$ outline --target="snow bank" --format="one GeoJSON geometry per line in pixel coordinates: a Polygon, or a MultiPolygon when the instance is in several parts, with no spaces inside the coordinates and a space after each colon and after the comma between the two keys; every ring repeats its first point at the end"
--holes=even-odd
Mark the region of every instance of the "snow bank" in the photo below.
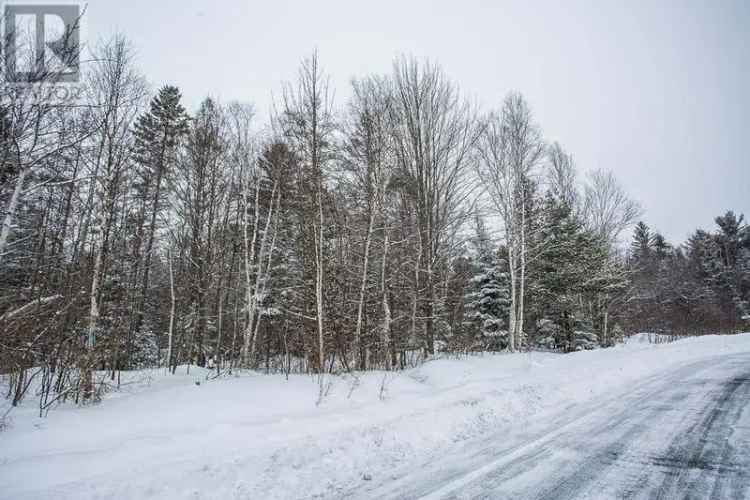
{"type": "Polygon", "coordinates": [[[167,376],[160,372],[143,372],[133,375],[140,381],[88,408],[63,407],[52,411],[46,419],[36,418],[36,408],[22,407],[14,411],[10,427],[0,435],[0,499],[176,498],[344,498],[367,479],[387,479],[397,471],[451,450],[460,443],[492,434],[511,437],[543,423],[573,405],[616,396],[634,385],[679,365],[729,353],[750,351],[750,334],[692,338],[666,344],[632,341],[616,348],[563,355],[548,353],[500,354],[431,361],[415,369],[396,373],[370,372],[356,376],[330,377],[328,395],[317,407],[317,380],[307,376],[270,376],[251,374],[229,379],[205,381],[206,372],[192,367],[190,375],[167,376]]]}
{"type": "Polygon", "coordinates": [[[646,332],[634,334],[624,340],[628,343],[645,343],[658,344],[672,342],[685,337],[680,337],[680,336],[646,332]]]}

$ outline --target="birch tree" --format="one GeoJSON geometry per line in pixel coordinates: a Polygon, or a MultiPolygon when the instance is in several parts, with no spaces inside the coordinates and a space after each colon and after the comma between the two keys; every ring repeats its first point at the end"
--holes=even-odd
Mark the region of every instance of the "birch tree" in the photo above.
{"type": "Polygon", "coordinates": [[[213,331],[215,324],[210,313],[209,292],[213,284],[219,261],[218,256],[223,250],[219,245],[224,212],[227,208],[230,178],[226,163],[227,139],[226,117],[221,106],[208,97],[202,103],[192,122],[186,138],[186,144],[179,161],[178,173],[175,183],[175,213],[178,225],[186,229],[182,242],[187,254],[189,299],[189,308],[184,335],[190,357],[203,366],[205,359],[205,344],[208,333],[213,331]]]}
{"type": "Polygon", "coordinates": [[[616,284],[605,287],[597,292],[591,308],[596,310],[596,318],[601,325],[602,337],[606,343],[609,338],[609,314],[613,303],[621,298],[624,287],[624,271],[623,266],[617,264],[616,245],[620,234],[625,230],[634,225],[642,214],[642,210],[639,204],[628,196],[625,190],[611,171],[597,170],[589,174],[588,181],[584,187],[582,207],[582,213],[587,226],[607,247],[610,254],[609,271],[606,275],[611,276],[610,281],[616,284]]]}
{"type": "MultiPolygon", "coordinates": [[[[357,199],[356,206],[361,207],[365,221],[361,267],[359,273],[359,283],[355,329],[355,357],[358,369],[363,370],[367,367],[368,352],[363,343],[364,315],[370,279],[372,256],[375,235],[379,224],[384,235],[383,262],[380,279],[385,282],[388,242],[384,214],[384,204],[394,162],[392,134],[390,118],[391,95],[389,82],[381,78],[371,77],[352,81],[353,96],[349,104],[346,138],[344,146],[344,159],[345,167],[352,177],[354,195],[357,199]]],[[[383,346],[387,346],[390,327],[390,320],[387,299],[382,299],[384,319],[382,326],[385,337],[383,346]]]]}
{"type": "Polygon", "coordinates": [[[413,321],[419,320],[423,327],[422,337],[425,353],[430,355],[435,353],[436,285],[436,269],[446,262],[448,246],[452,235],[467,216],[467,205],[471,200],[472,188],[468,175],[472,168],[472,152],[479,135],[474,111],[470,105],[460,97],[458,90],[447,78],[439,67],[429,62],[420,63],[414,58],[400,58],[394,63],[393,78],[393,102],[391,108],[391,119],[393,125],[397,176],[415,211],[418,231],[418,252],[415,267],[415,303],[421,302],[420,312],[413,311],[413,321]]]}
{"type": "MultiPolygon", "coordinates": [[[[255,160],[251,160],[244,170],[244,185],[243,234],[245,265],[246,306],[248,315],[246,327],[244,333],[241,357],[243,366],[249,366],[254,363],[261,320],[260,308],[262,300],[266,296],[275,249],[280,199],[279,178],[268,178],[266,170],[259,165],[262,161],[268,161],[266,156],[261,156],[255,160]],[[266,205],[262,211],[262,203],[266,205]]],[[[246,149],[250,155],[250,147],[242,147],[241,144],[248,144],[248,140],[242,140],[239,145],[241,150],[246,149]]]]}
{"type": "MultiPolygon", "coordinates": [[[[132,139],[130,135],[130,128],[145,94],[145,86],[141,76],[133,70],[132,51],[127,41],[121,37],[117,37],[99,47],[99,64],[94,70],[91,89],[93,101],[97,103],[95,118],[98,124],[98,130],[93,143],[93,204],[91,212],[94,223],[92,248],[93,264],[90,294],[87,347],[90,353],[94,348],[100,314],[100,289],[105,269],[112,228],[116,221],[116,209],[122,186],[124,170],[129,164],[132,152],[132,139]]],[[[89,360],[86,366],[83,393],[85,398],[91,397],[91,366],[94,360],[89,360]]]]}
{"type": "Polygon", "coordinates": [[[548,149],[547,154],[548,159],[547,178],[547,187],[552,196],[575,211],[578,209],[579,198],[578,189],[576,183],[576,171],[575,162],[572,155],[566,152],[558,142],[554,142],[548,149]]]}
{"type": "MultiPolygon", "coordinates": [[[[73,133],[64,133],[69,124],[64,118],[65,114],[72,114],[78,104],[74,101],[58,102],[53,98],[55,86],[60,83],[62,76],[44,56],[35,53],[29,33],[8,26],[0,42],[0,66],[6,67],[6,58],[13,57],[16,65],[21,65],[24,59],[30,59],[28,67],[33,68],[19,85],[3,83],[0,87],[0,120],[2,124],[2,150],[0,154],[0,192],[14,184],[2,208],[2,220],[0,224],[0,266],[4,263],[12,245],[12,235],[16,213],[28,192],[35,173],[44,168],[50,159],[74,148],[93,133],[94,127],[72,128],[73,133]],[[43,59],[40,65],[38,57],[43,59]]],[[[55,57],[77,62],[79,48],[74,42],[73,32],[78,29],[77,21],[60,39],[55,57]]]]}
{"type": "Polygon", "coordinates": [[[636,223],[642,212],[640,205],[629,197],[622,186],[617,180],[612,172],[603,170],[597,170],[590,173],[584,189],[583,212],[589,227],[612,246],[622,232],[636,223]]]}
{"type": "Polygon", "coordinates": [[[326,357],[324,305],[324,289],[327,252],[325,241],[327,228],[325,203],[327,196],[325,184],[325,170],[333,155],[333,134],[335,127],[332,109],[332,101],[329,91],[328,79],[320,69],[317,53],[313,53],[311,57],[304,60],[299,70],[296,85],[287,85],[284,91],[282,113],[276,118],[282,134],[299,160],[300,170],[300,193],[304,198],[303,205],[304,219],[301,223],[311,232],[313,252],[315,321],[317,332],[317,351],[314,357],[314,363],[318,372],[324,373],[326,357]]]}
{"type": "Polygon", "coordinates": [[[511,93],[505,99],[501,112],[492,114],[486,119],[478,149],[480,160],[477,170],[478,176],[487,192],[492,205],[503,224],[504,238],[508,253],[508,269],[511,286],[510,295],[511,306],[510,313],[509,351],[520,348],[524,329],[524,306],[528,250],[529,204],[532,194],[529,189],[529,180],[535,175],[545,150],[540,129],[534,121],[528,104],[519,93],[511,93]]]}

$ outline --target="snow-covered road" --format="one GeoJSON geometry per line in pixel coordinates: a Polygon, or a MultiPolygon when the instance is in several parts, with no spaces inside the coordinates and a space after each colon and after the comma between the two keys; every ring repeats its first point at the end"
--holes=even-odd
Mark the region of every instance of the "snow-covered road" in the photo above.
{"type": "Polygon", "coordinates": [[[499,436],[487,436],[482,445],[471,445],[450,454],[443,460],[424,465],[419,474],[410,473],[354,495],[361,498],[436,499],[440,498],[547,499],[677,498],[736,499],[750,498],[750,354],[734,354],[695,362],[642,382],[636,388],[602,403],[596,403],[548,424],[544,430],[534,429],[510,443],[499,436]]]}

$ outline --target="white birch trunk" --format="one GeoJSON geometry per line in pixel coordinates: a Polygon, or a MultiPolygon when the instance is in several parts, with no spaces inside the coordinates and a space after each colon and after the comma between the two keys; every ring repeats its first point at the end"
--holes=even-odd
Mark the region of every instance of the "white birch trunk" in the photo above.
{"type": "Polygon", "coordinates": [[[363,315],[369,260],[369,255],[372,236],[374,229],[375,215],[373,210],[369,218],[368,229],[365,244],[363,264],[360,287],[355,335],[357,362],[359,369],[366,370],[366,363],[363,359],[362,343],[361,338],[363,315]]]}
{"type": "Polygon", "coordinates": [[[245,256],[246,292],[246,301],[248,312],[248,321],[245,329],[243,333],[243,343],[241,353],[241,365],[246,368],[249,364],[250,346],[253,329],[254,313],[254,305],[255,295],[252,287],[251,276],[251,266],[254,265],[255,257],[255,246],[257,237],[258,221],[258,212],[260,183],[256,182],[255,207],[252,242],[249,241],[248,231],[249,219],[247,210],[248,206],[248,201],[247,197],[248,189],[245,190],[245,201],[243,231],[244,236],[245,256]]]}
{"type": "Polygon", "coordinates": [[[383,347],[385,351],[386,369],[392,369],[394,360],[391,357],[390,341],[391,335],[391,324],[392,318],[388,300],[386,276],[387,264],[387,258],[389,246],[389,235],[386,227],[384,237],[383,258],[381,271],[382,291],[383,323],[383,347]]]}
{"type": "Polygon", "coordinates": [[[90,291],[90,302],[89,311],[88,332],[86,344],[87,356],[83,368],[83,395],[84,399],[89,399],[93,394],[92,366],[93,362],[91,358],[96,340],[96,330],[100,316],[98,299],[98,295],[101,284],[101,277],[103,265],[103,256],[105,243],[103,234],[105,222],[107,218],[105,207],[109,205],[104,194],[101,203],[96,213],[96,238],[98,241],[95,248],[95,258],[92,273],[92,279],[90,291]]]}
{"type": "Polygon", "coordinates": [[[176,306],[176,298],[174,284],[173,262],[171,250],[168,253],[170,284],[171,303],[168,336],[167,367],[167,372],[171,371],[172,361],[174,323],[176,306]]]}
{"type": "MultiPolygon", "coordinates": [[[[256,275],[255,290],[254,295],[256,298],[253,304],[254,309],[253,316],[257,310],[257,297],[265,295],[272,262],[273,253],[275,249],[275,245],[277,232],[277,222],[280,199],[277,199],[277,211],[273,212],[274,198],[277,186],[275,181],[273,188],[263,236],[261,242],[261,247],[258,256],[258,270],[256,275]],[[262,262],[266,253],[265,247],[270,223],[275,214],[273,235],[270,246],[267,253],[267,261],[265,270],[262,269],[262,262]]],[[[252,337],[251,354],[251,358],[254,359],[260,322],[260,315],[256,320],[252,337]]]]}
{"type": "Polygon", "coordinates": [[[18,204],[19,204],[24,183],[28,172],[28,168],[22,168],[19,173],[14,190],[9,200],[5,211],[5,215],[0,233],[0,264],[3,263],[5,253],[8,240],[11,232],[13,221],[18,204]]]}
{"type": "MultiPolygon", "coordinates": [[[[256,319],[261,282],[265,279],[262,270],[262,263],[265,251],[269,229],[272,218],[274,201],[277,185],[275,181],[272,191],[266,220],[257,257],[257,265],[254,261],[253,266],[257,267],[255,283],[252,291],[248,289],[248,293],[252,299],[249,306],[250,314],[249,328],[254,328],[251,337],[250,359],[254,359],[256,350],[257,340],[257,335],[260,318],[256,319]]],[[[258,209],[258,204],[256,200],[256,214],[258,209]]],[[[258,216],[256,215],[256,227],[258,222],[258,216]]],[[[255,242],[254,237],[253,247],[255,242]]]]}
{"type": "Polygon", "coordinates": [[[518,323],[517,334],[517,347],[522,350],[524,341],[524,308],[525,286],[526,251],[525,226],[525,199],[522,199],[520,233],[519,265],[520,269],[518,299],[518,309],[516,319],[518,323]]]}
{"type": "Polygon", "coordinates": [[[511,303],[509,313],[508,333],[509,337],[509,341],[508,348],[511,353],[515,351],[516,330],[517,326],[516,321],[516,310],[517,306],[516,289],[516,277],[515,254],[512,242],[508,243],[508,264],[510,283],[510,299],[511,303]]]}

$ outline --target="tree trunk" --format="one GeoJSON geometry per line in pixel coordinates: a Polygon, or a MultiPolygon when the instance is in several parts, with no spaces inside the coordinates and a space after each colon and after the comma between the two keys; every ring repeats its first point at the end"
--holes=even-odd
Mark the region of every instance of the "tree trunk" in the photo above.
{"type": "Polygon", "coordinates": [[[318,189],[318,215],[319,219],[318,236],[318,242],[316,242],[316,306],[317,318],[319,358],[319,370],[321,374],[325,372],[325,355],[324,332],[323,309],[323,281],[324,277],[323,260],[323,236],[324,222],[322,202],[322,188],[319,184],[318,189]]]}
{"type": "Polygon", "coordinates": [[[509,337],[508,349],[510,352],[514,352],[516,348],[516,336],[517,324],[516,320],[517,306],[517,297],[516,290],[517,285],[515,260],[516,258],[512,240],[508,243],[508,264],[510,283],[510,301],[511,301],[509,313],[508,333],[509,337]]]}
{"type": "Polygon", "coordinates": [[[372,236],[374,229],[375,216],[374,211],[370,214],[365,245],[362,272],[361,278],[355,335],[356,350],[358,362],[358,369],[362,370],[366,370],[366,359],[361,339],[363,314],[369,261],[369,255],[372,236]]]}
{"type": "Polygon", "coordinates": [[[174,367],[173,369],[172,359],[174,323],[176,306],[176,299],[174,283],[173,261],[170,249],[168,257],[169,262],[170,290],[171,297],[170,314],[168,336],[167,365],[167,370],[171,370],[174,374],[174,367]]]}
{"type": "MultiPolygon", "coordinates": [[[[260,316],[256,317],[258,302],[258,297],[263,295],[265,291],[265,283],[270,272],[270,267],[273,250],[273,243],[268,255],[268,264],[265,273],[262,268],[263,261],[266,251],[266,245],[268,238],[268,233],[274,212],[273,207],[278,182],[274,182],[268,209],[266,221],[264,225],[263,235],[261,239],[260,248],[257,254],[257,265],[253,263],[257,268],[256,277],[252,297],[251,323],[255,322],[254,328],[251,339],[251,345],[250,358],[254,360],[255,356],[260,320],[260,316]],[[264,289],[260,290],[262,282],[264,289]]],[[[273,242],[275,244],[275,229],[274,231],[273,242]]],[[[256,217],[256,225],[258,218],[256,217]]]]}
{"type": "Polygon", "coordinates": [[[155,183],[155,191],[152,202],[152,208],[151,219],[149,225],[149,232],[145,252],[143,256],[144,260],[143,279],[141,285],[141,291],[134,329],[134,334],[139,331],[142,323],[147,300],[151,260],[155,235],[156,223],[158,211],[158,206],[161,190],[163,171],[163,165],[164,145],[162,145],[162,153],[155,183]]]}
{"type": "Polygon", "coordinates": [[[518,298],[518,309],[516,318],[518,323],[517,334],[516,338],[519,349],[523,349],[525,340],[524,327],[524,310],[525,288],[526,253],[525,224],[525,198],[522,202],[521,216],[520,235],[520,250],[519,254],[520,266],[519,287],[518,298]]]}
{"type": "Polygon", "coordinates": [[[257,181],[255,196],[255,208],[252,241],[249,241],[248,233],[247,190],[245,197],[244,230],[245,262],[246,286],[246,292],[248,312],[248,321],[243,336],[243,344],[241,352],[241,366],[248,367],[250,363],[250,359],[251,339],[253,331],[253,325],[255,313],[255,301],[256,299],[251,280],[251,267],[255,261],[255,247],[257,239],[258,220],[260,185],[257,181]]]}
{"type": "Polygon", "coordinates": [[[8,203],[5,211],[5,215],[0,233],[0,264],[3,263],[4,257],[16,210],[20,200],[23,187],[28,172],[28,168],[21,168],[18,176],[14,190],[8,203]]]}
{"type": "Polygon", "coordinates": [[[387,258],[389,246],[389,237],[387,227],[384,231],[383,257],[381,270],[382,292],[383,322],[383,346],[386,369],[389,370],[393,367],[393,363],[390,346],[391,342],[391,324],[392,318],[388,298],[388,290],[386,278],[387,262],[387,258]]]}
{"type": "Polygon", "coordinates": [[[103,240],[97,247],[95,257],[90,295],[88,333],[86,345],[86,349],[88,354],[85,358],[83,369],[83,396],[84,400],[90,399],[93,394],[92,357],[96,339],[96,330],[100,315],[98,299],[100,290],[101,273],[103,265],[104,244],[103,240]]]}

